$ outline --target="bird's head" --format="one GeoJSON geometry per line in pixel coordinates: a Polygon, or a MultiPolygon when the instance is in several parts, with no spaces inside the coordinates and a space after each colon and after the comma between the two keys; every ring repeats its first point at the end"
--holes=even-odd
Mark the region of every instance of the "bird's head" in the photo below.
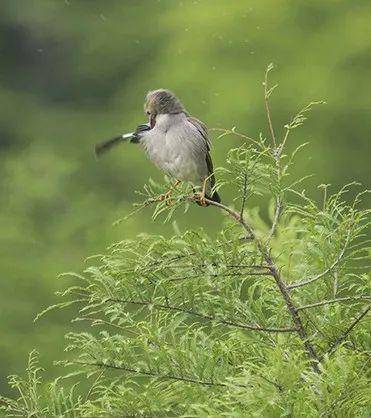
{"type": "Polygon", "coordinates": [[[149,116],[149,121],[152,129],[155,125],[156,121],[156,116],[160,114],[176,114],[180,113],[185,112],[185,110],[179,99],[170,91],[165,89],[157,89],[159,90],[148,91],[146,98],[144,108],[145,113],[149,116]]]}

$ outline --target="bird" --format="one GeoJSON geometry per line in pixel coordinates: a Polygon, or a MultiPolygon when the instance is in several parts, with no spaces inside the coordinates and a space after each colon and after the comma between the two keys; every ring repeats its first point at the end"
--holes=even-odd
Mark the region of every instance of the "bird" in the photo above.
{"type": "Polygon", "coordinates": [[[215,177],[211,153],[211,142],[206,125],[195,117],[190,116],[177,96],[169,90],[161,88],[149,91],[146,96],[144,106],[144,111],[148,118],[148,123],[139,125],[134,132],[117,136],[111,139],[99,143],[94,147],[97,158],[117,144],[126,141],[139,144],[143,147],[149,158],[158,168],[175,181],[170,190],[159,198],[166,201],[170,196],[174,188],[178,186],[180,182],[186,182],[192,185],[193,189],[200,187],[201,191],[198,196],[197,203],[202,206],[208,206],[210,201],[221,203],[221,199],[215,188],[215,177]]]}

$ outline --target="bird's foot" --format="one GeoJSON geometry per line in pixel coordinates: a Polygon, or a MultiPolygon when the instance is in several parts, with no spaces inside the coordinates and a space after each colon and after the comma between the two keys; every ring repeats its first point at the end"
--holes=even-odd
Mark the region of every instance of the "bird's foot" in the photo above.
{"type": "Polygon", "coordinates": [[[208,203],[206,202],[206,198],[204,194],[200,193],[195,193],[193,197],[192,196],[192,200],[200,206],[206,207],[207,205],[208,207],[208,203]]]}
{"type": "Polygon", "coordinates": [[[205,195],[201,193],[199,197],[199,201],[200,205],[205,207],[205,206],[209,205],[206,202],[205,195]]]}

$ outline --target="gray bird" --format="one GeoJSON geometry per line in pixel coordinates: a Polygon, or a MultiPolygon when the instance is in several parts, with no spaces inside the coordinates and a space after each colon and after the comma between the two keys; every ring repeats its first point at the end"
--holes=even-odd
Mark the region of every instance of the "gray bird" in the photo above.
{"type": "MultiPolygon", "coordinates": [[[[176,181],[173,187],[177,186],[182,181],[190,182],[193,186],[201,186],[201,192],[199,198],[199,204],[206,206],[205,198],[220,203],[221,199],[217,192],[212,190],[215,184],[212,160],[210,154],[211,144],[206,125],[197,119],[189,115],[178,98],[171,92],[163,88],[148,92],[143,109],[150,119],[148,124],[139,125],[135,132],[119,136],[96,145],[95,149],[97,157],[121,141],[140,143],[145,150],[150,160],[159,168],[176,181]]],[[[162,197],[166,198],[171,195],[171,190],[162,197]]]]}

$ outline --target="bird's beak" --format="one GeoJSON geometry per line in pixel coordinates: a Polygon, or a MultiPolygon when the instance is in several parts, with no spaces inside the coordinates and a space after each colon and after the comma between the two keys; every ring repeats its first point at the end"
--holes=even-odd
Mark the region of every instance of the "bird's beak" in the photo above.
{"type": "Polygon", "coordinates": [[[154,128],[154,127],[156,123],[156,116],[154,115],[150,115],[149,122],[151,129],[154,128]]]}

